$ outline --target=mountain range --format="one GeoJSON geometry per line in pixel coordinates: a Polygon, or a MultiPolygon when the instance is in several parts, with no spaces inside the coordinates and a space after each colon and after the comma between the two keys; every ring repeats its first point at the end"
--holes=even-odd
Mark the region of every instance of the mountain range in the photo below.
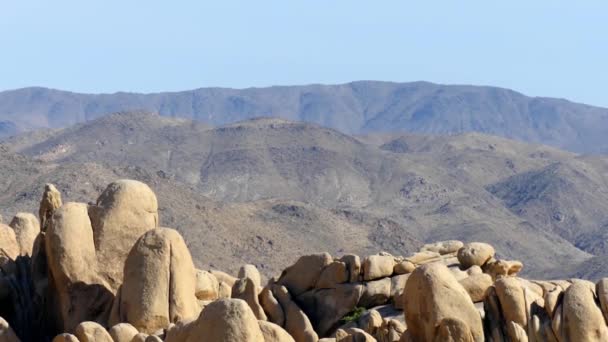
{"type": "Polygon", "coordinates": [[[351,135],[313,123],[265,117],[212,126],[197,120],[174,118],[147,112],[122,112],[85,121],[69,127],[34,131],[4,139],[0,149],[0,211],[6,218],[21,210],[35,211],[44,183],[54,182],[68,201],[89,201],[96,198],[106,184],[118,178],[134,178],[148,183],[158,195],[161,224],[178,229],[183,235],[199,267],[216,267],[235,272],[241,264],[254,260],[266,276],[274,275],[300,255],[315,252],[370,254],[382,250],[402,256],[414,251],[425,242],[447,239],[490,242],[501,258],[526,260],[525,273],[531,276],[581,276],[592,278],[602,274],[608,250],[608,157],[583,155],[543,145],[533,144],[475,132],[448,135],[388,132],[351,135]]]}
{"type": "Polygon", "coordinates": [[[189,91],[148,94],[125,93],[105,94],[83,94],[36,87],[0,92],[0,136],[7,137],[20,132],[43,128],[62,128],[92,120],[113,112],[139,110],[156,112],[163,116],[193,120],[215,126],[220,126],[257,117],[273,117],[319,124],[349,134],[395,133],[454,134],[473,132],[495,135],[527,142],[544,144],[579,153],[599,154],[608,152],[608,109],[579,104],[560,99],[527,96],[511,90],[493,87],[460,85],[440,85],[426,82],[398,83],[370,81],[360,81],[339,85],[278,86],[265,88],[231,89],[223,88],[203,88],[189,91]]]}

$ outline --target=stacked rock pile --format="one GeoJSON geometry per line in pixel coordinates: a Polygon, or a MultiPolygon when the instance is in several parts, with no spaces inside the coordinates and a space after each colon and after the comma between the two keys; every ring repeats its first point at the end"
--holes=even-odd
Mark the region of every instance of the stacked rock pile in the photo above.
{"type": "Polygon", "coordinates": [[[255,265],[243,265],[235,277],[218,270],[196,269],[184,240],[176,230],[160,227],[156,196],[146,184],[130,180],[120,180],[109,185],[94,204],[62,203],[59,191],[50,184],[45,187],[38,218],[31,214],[18,213],[8,225],[0,224],[0,317],[0,341],[77,341],[120,342],[143,341],[255,341],[335,342],[356,341],[608,341],[608,277],[596,284],[583,280],[529,281],[517,276],[524,265],[518,261],[497,259],[492,245],[475,242],[445,241],[422,246],[419,252],[403,257],[383,252],[365,257],[349,254],[337,257],[324,253],[303,256],[277,276],[264,282],[255,265]]]}

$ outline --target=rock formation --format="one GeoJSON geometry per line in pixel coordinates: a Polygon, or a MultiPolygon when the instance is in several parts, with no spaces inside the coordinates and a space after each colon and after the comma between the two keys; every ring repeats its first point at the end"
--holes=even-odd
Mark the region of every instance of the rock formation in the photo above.
{"type": "Polygon", "coordinates": [[[196,270],[185,241],[177,230],[158,227],[158,209],[155,195],[146,184],[122,179],[109,185],[94,205],[61,201],[61,195],[52,184],[45,187],[40,209],[40,223],[33,214],[17,213],[9,225],[0,224],[0,342],[60,341],[157,342],[223,341],[298,342],[377,341],[385,342],[436,341],[608,341],[608,277],[595,284],[582,280],[527,280],[518,276],[524,265],[520,261],[498,259],[492,245],[478,242],[442,241],[424,245],[417,252],[401,256],[383,252],[363,257],[351,254],[333,257],[327,253],[303,255],[277,277],[262,285],[263,276],[253,264],[243,265],[235,277],[219,270],[196,270]]]}

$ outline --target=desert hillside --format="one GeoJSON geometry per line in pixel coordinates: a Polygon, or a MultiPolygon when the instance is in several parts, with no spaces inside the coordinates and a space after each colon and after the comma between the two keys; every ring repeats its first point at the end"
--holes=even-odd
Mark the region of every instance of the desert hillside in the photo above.
{"type": "Polygon", "coordinates": [[[7,218],[19,211],[35,211],[41,187],[48,182],[53,182],[69,201],[88,201],[98,195],[106,184],[117,178],[129,178],[144,181],[159,193],[160,224],[178,229],[190,247],[195,261],[201,267],[215,266],[234,272],[235,265],[253,260],[264,275],[275,274],[298,255],[320,251],[335,253],[349,252],[364,255],[379,250],[397,254],[412,252],[424,243],[440,240],[486,241],[494,245],[500,257],[526,260],[525,274],[538,277],[579,275],[595,278],[601,274],[589,258],[605,256],[606,198],[608,192],[605,157],[587,157],[541,145],[534,145],[476,133],[446,136],[389,134],[351,136],[317,125],[271,118],[258,118],[214,128],[189,120],[168,118],[143,112],[115,114],[63,129],[30,133],[7,139],[3,142],[1,212],[7,218]],[[585,264],[594,269],[585,274],[585,264]]]}

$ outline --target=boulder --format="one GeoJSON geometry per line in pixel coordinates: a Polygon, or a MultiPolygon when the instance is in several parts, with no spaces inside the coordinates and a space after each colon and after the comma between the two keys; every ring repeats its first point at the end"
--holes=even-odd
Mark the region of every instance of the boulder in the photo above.
{"type": "Polygon", "coordinates": [[[424,264],[433,261],[440,260],[441,256],[439,253],[430,251],[424,251],[416,253],[405,258],[405,260],[409,261],[415,264],[424,264]]]}
{"type": "Polygon", "coordinates": [[[221,342],[245,341],[252,342],[264,342],[264,338],[257,320],[250,308],[245,301],[238,299],[219,299],[206,306],[196,321],[193,322],[187,337],[184,342],[208,341],[221,342]]]}
{"type": "Polygon", "coordinates": [[[367,333],[363,330],[358,328],[348,328],[346,329],[339,329],[339,332],[336,333],[336,341],[339,342],[376,342],[375,338],[367,333]]]}
{"type": "Polygon", "coordinates": [[[278,285],[273,285],[273,293],[279,302],[285,313],[285,322],[284,329],[293,337],[296,342],[317,342],[319,338],[307,316],[292,299],[286,287],[278,285]]]}
{"type": "Polygon", "coordinates": [[[95,246],[99,263],[106,266],[99,272],[115,291],[123,281],[123,266],[128,254],[132,247],[142,234],[158,227],[158,206],[155,194],[146,184],[133,180],[119,180],[108,185],[104,191],[97,200],[96,205],[92,205],[89,209],[95,240],[95,246]]]}
{"type": "Polygon", "coordinates": [[[229,286],[231,289],[234,284],[238,278],[232,276],[222,271],[216,270],[209,270],[209,274],[210,272],[219,282],[223,282],[229,286]]]}
{"type": "Polygon", "coordinates": [[[487,289],[493,284],[492,277],[489,275],[481,273],[473,275],[459,281],[459,282],[467,292],[471,298],[472,302],[480,302],[484,300],[487,289]]]}
{"type": "Polygon", "coordinates": [[[329,289],[317,289],[305,292],[296,298],[296,300],[303,312],[306,314],[315,330],[319,335],[324,336],[339,326],[340,321],[344,316],[355,308],[360,300],[362,293],[362,285],[355,283],[347,283],[345,284],[338,284],[335,288],[329,289]]]}
{"type": "Polygon", "coordinates": [[[230,297],[244,300],[250,307],[252,311],[258,320],[266,320],[267,318],[262,307],[259,302],[258,293],[260,292],[259,287],[251,278],[241,278],[236,281],[232,288],[232,293],[230,297]]]}
{"type": "Polygon", "coordinates": [[[477,242],[473,242],[465,245],[457,251],[457,256],[459,261],[462,267],[466,269],[474,265],[482,266],[488,261],[495,255],[495,250],[491,245],[484,243],[477,242]]]}
{"type": "Polygon", "coordinates": [[[285,320],[285,315],[283,309],[275,297],[271,290],[272,285],[270,284],[265,287],[261,290],[259,297],[259,301],[267,316],[268,320],[280,326],[284,326],[285,320]]]}
{"type": "Polygon", "coordinates": [[[319,289],[328,288],[332,288],[339,284],[347,282],[349,277],[347,267],[345,262],[339,261],[333,261],[327,266],[323,269],[317,282],[316,283],[315,287],[319,289]]]}
{"type": "Polygon", "coordinates": [[[429,244],[425,244],[421,249],[421,251],[428,251],[438,253],[441,255],[458,252],[457,251],[464,246],[463,242],[456,240],[450,240],[446,241],[442,241],[429,244]]]}
{"type": "Polygon", "coordinates": [[[262,285],[261,276],[258,270],[255,265],[249,264],[247,264],[240,267],[238,274],[238,278],[241,279],[246,278],[250,278],[259,289],[262,285]]]}
{"type": "Polygon", "coordinates": [[[596,290],[597,296],[599,300],[601,310],[606,321],[607,323],[608,321],[608,278],[603,278],[597,283],[596,288],[596,290]]]}
{"type": "Polygon", "coordinates": [[[131,341],[132,342],[146,342],[148,338],[150,335],[143,333],[137,333],[139,334],[135,335],[131,341]]]}
{"type": "Polygon", "coordinates": [[[15,259],[20,253],[20,246],[17,239],[15,232],[10,226],[2,223],[0,223],[0,249],[8,256],[12,259],[15,259]]]}
{"type": "Polygon", "coordinates": [[[108,331],[114,342],[129,342],[139,333],[137,329],[130,324],[126,323],[118,323],[110,328],[108,331]]]}
{"type": "Polygon", "coordinates": [[[520,261],[512,260],[513,261],[505,260],[489,260],[484,266],[484,272],[488,274],[495,280],[505,276],[514,276],[518,273],[523,269],[523,265],[520,261]]]}
{"type": "Polygon", "coordinates": [[[56,188],[53,184],[46,184],[45,187],[42,198],[39,205],[39,212],[40,228],[43,232],[47,230],[49,222],[55,211],[57,209],[62,206],[61,194],[56,188]]]}
{"type": "Polygon", "coordinates": [[[393,256],[385,255],[372,255],[365,258],[362,264],[363,272],[363,280],[368,281],[386,277],[392,275],[394,266],[395,264],[395,260],[393,256]]]}
{"type": "Polygon", "coordinates": [[[597,306],[595,301],[594,294],[587,285],[580,282],[575,282],[565,291],[562,304],[563,314],[563,331],[568,341],[608,341],[608,328],[601,311],[597,306]]]}
{"type": "Polygon", "coordinates": [[[124,281],[117,299],[118,304],[114,310],[113,317],[117,317],[118,322],[128,322],[140,331],[150,334],[159,329],[167,328],[169,323],[196,317],[200,311],[195,294],[196,286],[196,275],[191,256],[181,235],[175,230],[167,228],[158,228],[147,232],[138,239],[128,256],[124,268],[124,281]]]}
{"type": "Polygon", "coordinates": [[[363,284],[363,291],[361,297],[359,301],[358,306],[366,308],[370,308],[376,306],[386,304],[391,297],[391,278],[386,277],[378,280],[368,282],[363,284]]]}
{"type": "Polygon", "coordinates": [[[323,254],[318,254],[303,256],[298,259],[295,264],[285,269],[278,280],[277,284],[285,286],[292,295],[296,296],[314,287],[323,269],[332,262],[332,257],[327,253],[321,253],[323,254]]]}
{"type": "Polygon", "coordinates": [[[30,213],[17,213],[13,218],[9,225],[14,230],[17,242],[20,248],[20,254],[32,256],[33,254],[34,243],[40,232],[40,224],[36,216],[30,213]]]}
{"type": "Polygon", "coordinates": [[[232,291],[232,287],[230,286],[226,283],[222,281],[220,281],[218,285],[218,298],[230,298],[231,296],[232,291]]]}
{"type": "Polygon", "coordinates": [[[345,263],[348,271],[349,276],[348,281],[352,283],[358,281],[361,274],[361,263],[360,259],[358,255],[351,254],[347,254],[338,260],[345,263]]]}
{"type": "Polygon", "coordinates": [[[393,273],[398,275],[411,273],[416,268],[415,264],[410,261],[406,260],[403,260],[403,261],[396,263],[393,269],[393,273]]]}
{"type": "Polygon", "coordinates": [[[497,280],[494,284],[499,301],[502,308],[502,313],[506,322],[512,321],[520,325],[525,329],[527,328],[527,315],[526,302],[524,294],[524,289],[518,279],[513,277],[507,277],[497,280]]]}
{"type": "Polygon", "coordinates": [[[390,297],[394,307],[398,309],[403,310],[404,299],[406,282],[410,275],[411,274],[403,274],[401,275],[397,275],[391,278],[391,284],[390,297]]]}
{"type": "Polygon", "coordinates": [[[81,322],[76,328],[74,334],[80,342],[114,342],[112,338],[106,330],[99,324],[95,322],[81,322]]]}
{"type": "Polygon", "coordinates": [[[50,274],[49,281],[50,290],[56,303],[55,307],[58,312],[54,315],[58,320],[55,325],[62,331],[73,331],[80,322],[89,321],[106,322],[114,297],[109,287],[98,274],[98,266],[95,252],[92,229],[85,204],[69,202],[63,205],[55,211],[45,234],[45,245],[46,257],[50,274]]]}
{"type": "Polygon", "coordinates": [[[264,338],[264,342],[295,342],[292,336],[287,333],[283,328],[278,325],[271,322],[263,321],[258,321],[259,326],[261,331],[264,338]]]}
{"type": "MultiPolygon", "coordinates": [[[[53,338],[52,342],[80,342],[78,338],[75,335],[67,333],[63,333],[58,335],[53,338]]],[[[0,341],[4,341],[1,339],[0,337],[0,341]]]]}
{"type": "Polygon", "coordinates": [[[216,300],[219,296],[219,283],[216,277],[210,273],[206,271],[200,270],[196,270],[196,287],[195,294],[198,300],[216,300]]]}
{"type": "Polygon", "coordinates": [[[405,289],[405,318],[408,329],[408,335],[414,341],[439,341],[443,335],[451,331],[458,331],[463,341],[467,341],[470,334],[470,341],[484,341],[484,333],[481,318],[469,295],[452,275],[446,266],[441,263],[431,263],[419,267],[412,273],[407,281],[405,289]]]}

